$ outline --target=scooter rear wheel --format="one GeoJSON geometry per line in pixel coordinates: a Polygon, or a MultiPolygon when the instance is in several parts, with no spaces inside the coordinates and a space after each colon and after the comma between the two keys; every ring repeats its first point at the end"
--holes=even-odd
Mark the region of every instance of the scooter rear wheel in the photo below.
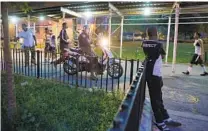
{"type": "Polygon", "coordinates": [[[66,62],[68,61],[65,61],[63,65],[64,72],[68,74],[69,75],[75,75],[77,72],[77,68],[76,70],[77,66],[76,63],[72,61],[71,62],[73,63],[70,64],[66,62]]]}

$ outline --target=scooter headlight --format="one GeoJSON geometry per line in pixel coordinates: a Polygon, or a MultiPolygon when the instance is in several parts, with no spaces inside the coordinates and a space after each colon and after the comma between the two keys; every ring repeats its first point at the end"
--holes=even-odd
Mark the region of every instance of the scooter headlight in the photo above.
{"type": "Polygon", "coordinates": [[[103,47],[107,47],[108,45],[108,40],[106,38],[102,38],[104,39],[101,39],[101,46],[103,47]]]}

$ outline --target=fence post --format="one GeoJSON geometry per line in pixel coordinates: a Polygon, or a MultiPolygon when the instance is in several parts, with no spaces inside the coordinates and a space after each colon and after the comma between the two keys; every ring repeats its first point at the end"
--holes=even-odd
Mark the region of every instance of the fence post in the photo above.
{"type": "Polygon", "coordinates": [[[130,85],[132,83],[133,79],[133,73],[134,61],[132,58],[130,61],[131,62],[130,75],[130,85]]]}
{"type": "Polygon", "coordinates": [[[40,78],[40,51],[38,49],[37,54],[37,78],[40,78]]]}
{"type": "Polygon", "coordinates": [[[139,68],[139,60],[138,58],[137,63],[136,72],[138,72],[139,68]]]}
{"type": "MultiPolygon", "coordinates": [[[[119,108],[117,113],[112,123],[112,128],[111,128],[107,131],[138,131],[140,128],[141,123],[142,119],[143,108],[145,95],[145,75],[144,71],[145,69],[145,65],[142,65],[138,70],[138,71],[134,80],[131,84],[130,89],[127,94],[123,100],[122,104],[119,106],[122,108],[119,108]]],[[[133,60],[129,60],[131,61],[131,64],[135,64],[133,60]]],[[[132,65],[130,66],[133,67],[132,65]]],[[[131,69],[132,71],[132,68],[131,69]]]]}
{"type": "Polygon", "coordinates": [[[77,55],[76,60],[76,87],[80,86],[79,85],[78,83],[78,79],[79,67],[79,57],[77,55]]]}
{"type": "Polygon", "coordinates": [[[207,52],[205,52],[205,62],[207,62],[208,61],[207,58],[207,52]]]}

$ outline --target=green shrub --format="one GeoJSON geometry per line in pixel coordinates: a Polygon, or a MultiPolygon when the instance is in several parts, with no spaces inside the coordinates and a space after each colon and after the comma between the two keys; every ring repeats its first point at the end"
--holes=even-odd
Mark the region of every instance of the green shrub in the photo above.
{"type": "MultiPolygon", "coordinates": [[[[18,75],[14,75],[15,81],[15,89],[17,104],[17,117],[16,124],[17,130],[22,131],[86,131],[103,131],[108,129],[121,102],[123,95],[119,93],[107,93],[101,90],[97,90],[89,91],[86,89],[75,88],[71,88],[67,85],[58,83],[43,79],[39,79],[22,76],[18,75]],[[27,84],[21,86],[21,83],[25,83],[23,82],[27,82],[27,84]]],[[[5,89],[6,87],[5,76],[3,73],[2,78],[2,95],[3,99],[2,100],[2,114],[6,114],[6,100],[5,89]]],[[[6,115],[3,115],[2,121],[6,120],[6,115]]]]}

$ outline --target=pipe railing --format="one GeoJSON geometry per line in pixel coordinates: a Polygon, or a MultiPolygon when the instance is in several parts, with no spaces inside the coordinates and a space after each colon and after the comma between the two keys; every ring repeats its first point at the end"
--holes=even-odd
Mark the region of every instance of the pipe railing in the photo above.
{"type": "Polygon", "coordinates": [[[145,89],[146,85],[145,78],[145,74],[143,73],[145,69],[143,65],[139,68],[134,80],[131,85],[130,88],[123,101],[119,108],[119,109],[113,121],[112,126],[108,131],[139,131],[140,124],[141,120],[141,116],[143,111],[143,107],[145,96],[145,89]]]}

